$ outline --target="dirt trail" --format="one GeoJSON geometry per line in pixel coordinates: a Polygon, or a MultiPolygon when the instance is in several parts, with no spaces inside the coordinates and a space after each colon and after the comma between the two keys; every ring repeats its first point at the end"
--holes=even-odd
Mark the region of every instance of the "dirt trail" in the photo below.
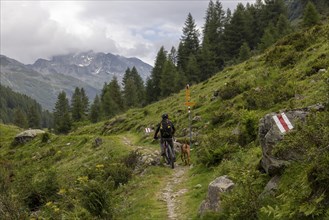
{"type": "MultiPolygon", "coordinates": [[[[176,161],[175,167],[171,175],[166,178],[166,184],[164,188],[160,190],[158,196],[158,200],[166,203],[167,209],[167,219],[170,220],[182,219],[181,213],[179,211],[182,206],[182,196],[189,190],[184,186],[188,178],[187,175],[189,166],[184,166],[177,162],[176,161]]],[[[133,146],[132,142],[127,137],[123,137],[123,142],[128,146],[133,146]]],[[[171,169],[169,166],[163,169],[171,169]]]]}
{"type": "Polygon", "coordinates": [[[176,165],[176,166],[173,173],[168,179],[166,186],[161,192],[160,197],[159,199],[165,202],[167,206],[167,209],[168,219],[172,220],[177,219],[181,219],[181,217],[179,211],[179,207],[182,204],[181,199],[182,195],[186,193],[188,191],[187,188],[182,187],[183,185],[186,181],[187,177],[186,175],[188,170],[188,166],[184,166],[176,165]]]}

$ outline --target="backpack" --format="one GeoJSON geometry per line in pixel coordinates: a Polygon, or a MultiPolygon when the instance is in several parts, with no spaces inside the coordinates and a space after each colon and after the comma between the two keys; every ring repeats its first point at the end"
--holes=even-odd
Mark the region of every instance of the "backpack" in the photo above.
{"type": "Polygon", "coordinates": [[[166,121],[162,121],[160,127],[160,132],[162,137],[167,138],[172,136],[172,126],[169,120],[164,120],[166,121]]]}

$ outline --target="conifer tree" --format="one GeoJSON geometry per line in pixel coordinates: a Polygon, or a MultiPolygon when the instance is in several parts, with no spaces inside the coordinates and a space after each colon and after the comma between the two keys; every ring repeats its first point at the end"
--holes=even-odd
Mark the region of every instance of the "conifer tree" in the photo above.
{"type": "Polygon", "coordinates": [[[69,102],[67,98],[66,97],[66,93],[63,91],[59,93],[55,106],[54,113],[54,128],[57,133],[67,133],[70,131],[72,124],[71,120],[71,116],[69,112],[69,102]]]}
{"type": "Polygon", "coordinates": [[[247,43],[245,42],[244,42],[240,49],[239,56],[239,61],[242,62],[250,58],[251,54],[250,49],[247,43]]]}
{"type": "Polygon", "coordinates": [[[54,127],[54,123],[53,114],[51,113],[47,110],[45,111],[43,111],[42,114],[41,119],[42,117],[42,127],[45,128],[52,128],[54,127]]]}
{"type": "Polygon", "coordinates": [[[139,107],[144,105],[145,103],[145,90],[144,83],[137,70],[135,66],[130,70],[129,68],[128,68],[123,78],[123,97],[126,107],[130,108],[133,107],[139,107]]]}
{"type": "Polygon", "coordinates": [[[315,5],[310,1],[306,4],[303,15],[303,25],[306,27],[310,27],[319,23],[320,19],[320,16],[317,10],[316,9],[315,5]]]}
{"type": "Polygon", "coordinates": [[[14,121],[13,121],[16,126],[23,128],[27,128],[28,126],[28,122],[26,114],[20,109],[18,108],[14,110],[14,121]]]}
{"type": "Polygon", "coordinates": [[[135,106],[138,107],[140,107],[144,105],[145,103],[145,88],[143,80],[139,74],[135,66],[134,66],[131,71],[131,77],[136,87],[137,91],[137,102],[135,106]]]}
{"type": "Polygon", "coordinates": [[[166,97],[178,91],[179,89],[179,74],[174,64],[171,60],[168,59],[165,63],[163,71],[163,76],[160,85],[161,91],[161,95],[162,97],[166,97]]]}
{"type": "Polygon", "coordinates": [[[117,114],[122,111],[123,111],[124,107],[124,103],[122,95],[121,90],[116,77],[114,77],[109,84],[105,84],[103,88],[101,97],[102,109],[103,112],[105,117],[111,117],[117,114]]]}
{"type": "Polygon", "coordinates": [[[292,32],[292,28],[288,19],[286,15],[282,14],[279,17],[278,21],[276,25],[276,29],[277,35],[278,38],[282,37],[292,32]]]}
{"type": "Polygon", "coordinates": [[[87,118],[89,105],[89,100],[85,93],[84,89],[83,88],[79,89],[80,88],[76,87],[71,99],[71,108],[72,120],[75,121],[81,121],[86,119],[87,118]]]}
{"type": "Polygon", "coordinates": [[[191,14],[192,13],[189,13],[183,27],[183,33],[181,37],[181,41],[179,45],[178,54],[178,58],[177,62],[178,68],[185,72],[187,68],[188,61],[191,54],[195,56],[197,56],[199,48],[199,31],[197,30],[195,22],[191,14]]]}
{"type": "Polygon", "coordinates": [[[203,40],[200,54],[200,66],[203,73],[199,78],[202,80],[206,79],[223,68],[224,64],[223,58],[224,56],[222,48],[222,44],[221,40],[224,29],[225,21],[226,23],[225,13],[222,8],[221,3],[217,0],[215,4],[211,0],[209,3],[206,14],[205,20],[205,24],[203,28],[203,40]]]}
{"type": "Polygon", "coordinates": [[[71,110],[72,120],[75,121],[81,121],[83,117],[83,111],[82,106],[81,93],[80,89],[77,87],[76,87],[71,99],[71,110]]]}
{"type": "Polygon", "coordinates": [[[92,123],[96,123],[96,122],[100,121],[102,114],[101,103],[98,95],[96,95],[96,96],[92,105],[91,104],[90,114],[89,116],[90,120],[92,123]]]}
{"type": "Polygon", "coordinates": [[[102,102],[103,102],[104,96],[105,94],[108,89],[108,85],[105,81],[103,87],[104,88],[102,88],[100,97],[101,101],[102,102]]]}
{"type": "Polygon", "coordinates": [[[129,77],[126,81],[124,91],[124,95],[125,105],[129,108],[134,107],[139,105],[138,100],[138,91],[137,86],[135,83],[134,79],[131,77],[129,77]]]}
{"type": "Polygon", "coordinates": [[[250,37],[247,41],[247,38],[246,41],[251,50],[253,50],[258,47],[257,46],[262,36],[264,31],[263,26],[263,21],[260,19],[262,15],[262,12],[264,5],[261,0],[260,0],[253,4],[247,4],[246,11],[247,11],[249,16],[248,29],[250,29],[250,37]]]}
{"type": "Polygon", "coordinates": [[[185,73],[188,81],[188,83],[192,85],[192,84],[200,82],[200,72],[199,65],[196,58],[193,54],[190,54],[187,65],[187,68],[185,73]]]}
{"type": "Polygon", "coordinates": [[[202,48],[200,50],[200,56],[199,60],[200,74],[199,79],[202,81],[207,79],[217,72],[219,70],[218,65],[216,62],[216,55],[214,51],[214,50],[211,49],[211,45],[209,42],[208,38],[205,37],[203,40],[202,48]]]}
{"type": "Polygon", "coordinates": [[[226,25],[227,26],[231,21],[232,16],[232,12],[230,8],[229,7],[226,11],[225,16],[226,14],[224,21],[224,29],[226,25]]]}
{"type": "Polygon", "coordinates": [[[41,110],[37,108],[37,104],[34,104],[30,106],[28,114],[28,120],[29,128],[40,128],[41,122],[41,110]]]}
{"type": "Polygon", "coordinates": [[[172,62],[176,67],[177,63],[177,51],[175,47],[172,47],[169,54],[168,55],[168,60],[172,62]]]}
{"type": "Polygon", "coordinates": [[[126,69],[126,70],[122,80],[122,83],[123,89],[125,85],[128,78],[131,77],[131,71],[129,67],[126,69]]]}
{"type": "Polygon", "coordinates": [[[166,62],[167,58],[167,53],[164,48],[163,45],[158,52],[156,58],[154,66],[152,70],[150,78],[147,80],[146,101],[147,99],[149,104],[150,103],[159,100],[161,93],[160,83],[162,79],[162,74],[165,62],[166,62]]]}
{"type": "Polygon", "coordinates": [[[156,97],[153,92],[154,90],[154,84],[153,80],[149,77],[147,77],[146,82],[146,87],[145,85],[146,92],[146,96],[145,98],[146,104],[150,104],[151,103],[155,100],[156,100],[156,97]]]}
{"type": "Polygon", "coordinates": [[[113,99],[113,100],[117,105],[119,109],[119,111],[122,111],[124,108],[124,101],[123,101],[121,89],[119,85],[118,81],[116,77],[113,77],[113,78],[109,84],[108,87],[108,89],[113,99]]]}
{"type": "Polygon", "coordinates": [[[273,24],[271,22],[267,28],[266,28],[263,37],[262,35],[261,41],[259,45],[260,50],[264,50],[273,44],[274,44],[277,38],[277,33],[275,28],[273,24]]]}
{"type": "Polygon", "coordinates": [[[88,117],[89,107],[89,99],[85,92],[84,88],[81,88],[80,91],[81,96],[82,108],[83,119],[87,118],[88,117]]]}
{"type": "Polygon", "coordinates": [[[278,22],[280,15],[284,15],[287,16],[287,7],[284,1],[282,0],[265,0],[265,4],[263,8],[262,7],[262,12],[261,19],[263,24],[262,25],[263,29],[265,29],[270,23],[275,24],[278,22]]]}
{"type": "Polygon", "coordinates": [[[250,38],[251,34],[249,27],[250,22],[247,19],[246,14],[246,10],[243,4],[239,3],[237,7],[232,16],[230,24],[226,26],[225,31],[223,38],[225,47],[225,51],[226,59],[228,60],[236,58],[239,54],[240,48],[244,42],[248,42],[250,38]]]}
{"type": "Polygon", "coordinates": [[[103,97],[102,104],[102,112],[103,112],[105,117],[111,117],[115,115],[120,112],[120,109],[118,105],[114,100],[110,92],[111,91],[106,91],[103,97]]]}

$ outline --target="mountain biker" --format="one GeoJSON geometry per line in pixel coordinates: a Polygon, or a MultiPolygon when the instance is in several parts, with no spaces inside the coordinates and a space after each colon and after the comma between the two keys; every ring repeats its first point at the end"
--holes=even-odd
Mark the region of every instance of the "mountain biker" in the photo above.
{"type": "Polygon", "coordinates": [[[168,114],[163,114],[162,116],[162,120],[158,125],[154,135],[154,139],[158,139],[158,136],[157,136],[160,130],[160,144],[161,154],[163,157],[165,153],[164,150],[164,143],[166,140],[169,144],[171,148],[174,155],[174,162],[175,160],[175,156],[173,140],[173,136],[175,132],[175,128],[173,124],[169,119],[168,114]]]}

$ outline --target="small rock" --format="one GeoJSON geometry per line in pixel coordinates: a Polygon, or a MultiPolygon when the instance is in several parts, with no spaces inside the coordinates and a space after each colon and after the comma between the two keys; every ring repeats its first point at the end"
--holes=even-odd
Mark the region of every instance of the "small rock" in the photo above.
{"type": "Polygon", "coordinates": [[[201,188],[203,186],[200,184],[198,184],[193,187],[196,189],[201,188]]]}

